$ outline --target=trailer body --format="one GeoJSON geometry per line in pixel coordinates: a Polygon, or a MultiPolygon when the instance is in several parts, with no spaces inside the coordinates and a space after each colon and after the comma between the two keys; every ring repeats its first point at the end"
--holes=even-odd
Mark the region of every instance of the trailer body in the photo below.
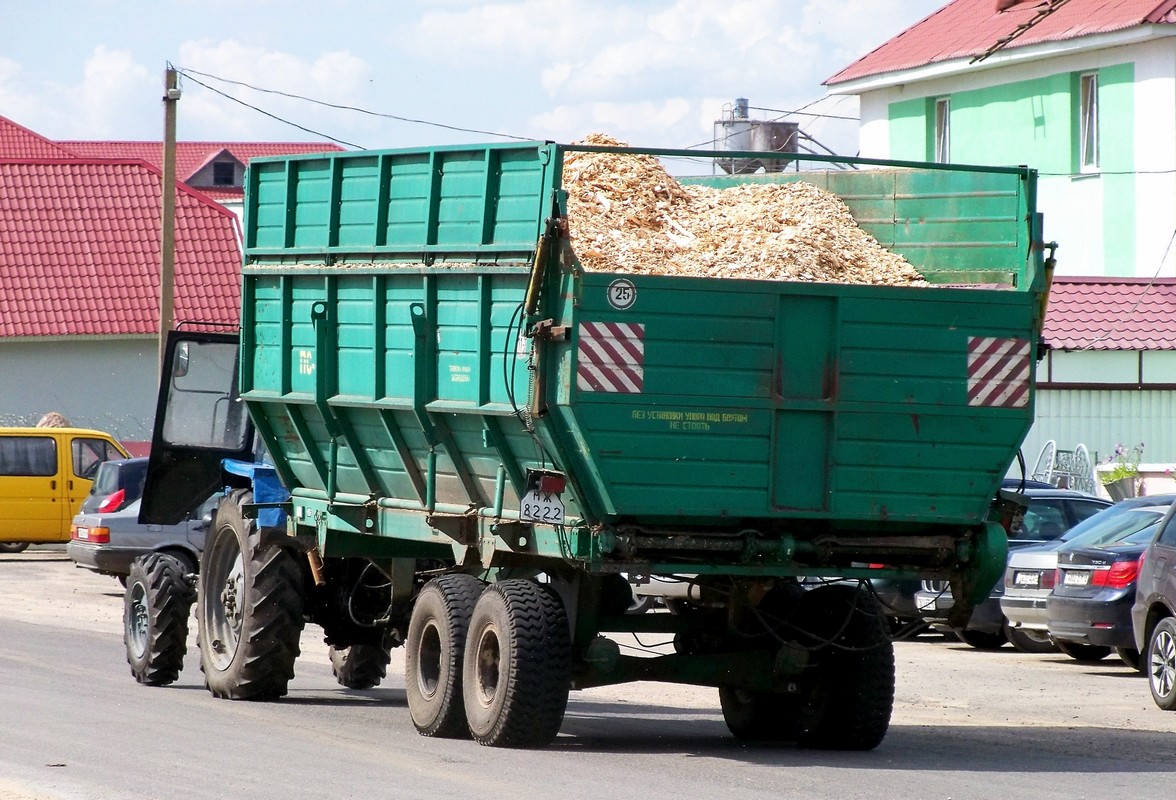
{"type": "MultiPolygon", "coordinates": [[[[421,588],[421,564],[438,565],[493,581],[525,575],[554,585],[567,617],[572,688],[643,678],[695,682],[784,696],[788,680],[812,667],[810,659],[763,645],[752,655],[728,645],[704,647],[707,614],[624,616],[615,607],[617,576],[675,576],[699,585],[699,608],[725,607],[718,587],[739,587],[740,608],[761,588],[819,580],[940,578],[951,581],[961,620],[1004,570],[1005,533],[991,510],[1001,482],[1033,420],[1034,377],[1048,279],[1033,170],[795,157],[796,172],[683,179],[720,187],[748,181],[809,181],[841,197],[861,227],[923,272],[931,286],[869,286],[585,271],[568,232],[564,157],[575,150],[697,157],[696,153],[532,142],[254,159],[247,177],[240,351],[233,368],[240,390],[206,428],[236,431],[227,450],[187,442],[188,454],[155,464],[153,480],[170,471],[196,485],[193,451],[247,453],[245,419],[231,410],[243,402],[289,495],[254,503],[260,512],[285,512],[284,535],[315,561],[363,559],[391,578],[394,600],[410,605],[421,588]],[[629,659],[601,639],[606,631],[694,631],[668,659],[629,659]]],[[[190,370],[199,349],[193,344],[164,368],[190,370]]],[[[162,513],[166,491],[144,502],[162,513]]]]}

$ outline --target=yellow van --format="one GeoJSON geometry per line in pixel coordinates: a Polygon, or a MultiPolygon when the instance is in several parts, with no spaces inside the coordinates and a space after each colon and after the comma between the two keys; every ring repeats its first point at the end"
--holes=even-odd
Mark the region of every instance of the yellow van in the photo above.
{"type": "Polygon", "coordinates": [[[6,552],[18,551],[29,543],[69,542],[72,519],[88,494],[99,463],[128,457],[126,450],[110,435],[101,431],[76,428],[22,428],[0,427],[0,542],[6,552]]]}

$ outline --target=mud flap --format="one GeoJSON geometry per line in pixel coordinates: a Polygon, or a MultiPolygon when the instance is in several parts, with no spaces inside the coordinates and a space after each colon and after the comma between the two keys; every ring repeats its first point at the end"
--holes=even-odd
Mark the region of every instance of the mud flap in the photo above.
{"type": "Polygon", "coordinates": [[[952,628],[962,629],[966,627],[974,607],[988,598],[997,581],[1002,578],[1007,564],[1008,552],[1008,534],[999,523],[990,522],[977,531],[974,550],[968,569],[961,574],[958,580],[952,579],[951,586],[954,604],[948,615],[948,621],[952,628]]]}

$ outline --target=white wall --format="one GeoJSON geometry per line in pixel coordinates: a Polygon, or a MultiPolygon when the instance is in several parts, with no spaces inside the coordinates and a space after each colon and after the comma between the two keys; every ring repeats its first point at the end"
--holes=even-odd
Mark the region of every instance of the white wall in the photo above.
{"type": "Polygon", "coordinates": [[[105,430],[121,441],[149,442],[154,418],[158,376],[158,340],[152,336],[101,340],[76,338],[49,341],[0,339],[0,425],[33,425],[47,411],[57,411],[65,415],[73,425],[105,430]]]}
{"type": "MultiPolygon", "coordinates": [[[[1145,277],[1176,275],[1176,108],[1176,38],[1168,37],[1156,40],[1121,44],[1093,50],[1076,50],[1073,45],[1050,47],[1048,58],[1001,65],[996,57],[991,66],[970,68],[953,75],[945,66],[910,71],[910,82],[864,91],[860,96],[860,149],[863,157],[886,158],[890,156],[889,106],[893,103],[923,97],[942,95],[1133,62],[1135,79],[1132,127],[1135,144],[1135,258],[1132,276],[1145,277]]],[[[1098,176],[1040,176],[1038,208],[1045,216],[1045,238],[1060,243],[1058,273],[1079,276],[1104,275],[1104,247],[1103,230],[1104,188],[1098,176]]],[[[1120,40],[1110,37],[1099,41],[1110,45],[1120,40]]]]}

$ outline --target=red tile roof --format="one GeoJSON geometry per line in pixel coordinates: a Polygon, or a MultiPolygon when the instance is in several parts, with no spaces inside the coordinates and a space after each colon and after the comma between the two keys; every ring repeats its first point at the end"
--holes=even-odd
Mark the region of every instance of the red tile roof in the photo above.
{"type": "Polygon", "coordinates": [[[1084,277],[1056,277],[1053,282],[1043,335],[1055,348],[1069,350],[1092,349],[1096,350],[1143,349],[1176,350],[1176,278],[1149,279],[1119,279],[1084,277]]]}
{"type": "Polygon", "coordinates": [[[0,157],[11,158],[63,158],[74,157],[76,154],[65,147],[49,140],[0,115],[0,157]]]}
{"type": "MultiPolygon", "coordinates": [[[[246,166],[253,157],[342,151],[341,147],[328,143],[288,143],[266,142],[255,143],[193,142],[184,141],[176,144],[176,174],[178,180],[188,182],[205,165],[225,151],[246,166]]],[[[82,157],[134,159],[143,160],[161,170],[163,157],[161,141],[63,141],[57,143],[82,157]]],[[[199,190],[218,200],[243,197],[243,188],[199,186],[199,190]]]]}
{"type": "MultiPolygon", "coordinates": [[[[825,85],[834,85],[870,76],[918,67],[959,58],[971,58],[985,53],[998,41],[1016,31],[1019,26],[1033,19],[1044,4],[1041,0],[1021,0],[1000,13],[997,0],[954,0],[944,7],[859,59],[825,81],[825,85]]],[[[1142,25],[1176,23],[1176,0],[1069,0],[1008,44],[1009,50],[1030,45],[1069,40],[1089,35],[1111,33],[1142,25]]]]}
{"type": "MultiPolygon", "coordinates": [[[[140,161],[68,159],[0,159],[0,336],[136,335],[158,332],[158,311],[162,177],[160,171],[140,161]]],[[[235,214],[181,184],[176,194],[175,319],[236,324],[239,318],[239,231],[235,214]]]]}

